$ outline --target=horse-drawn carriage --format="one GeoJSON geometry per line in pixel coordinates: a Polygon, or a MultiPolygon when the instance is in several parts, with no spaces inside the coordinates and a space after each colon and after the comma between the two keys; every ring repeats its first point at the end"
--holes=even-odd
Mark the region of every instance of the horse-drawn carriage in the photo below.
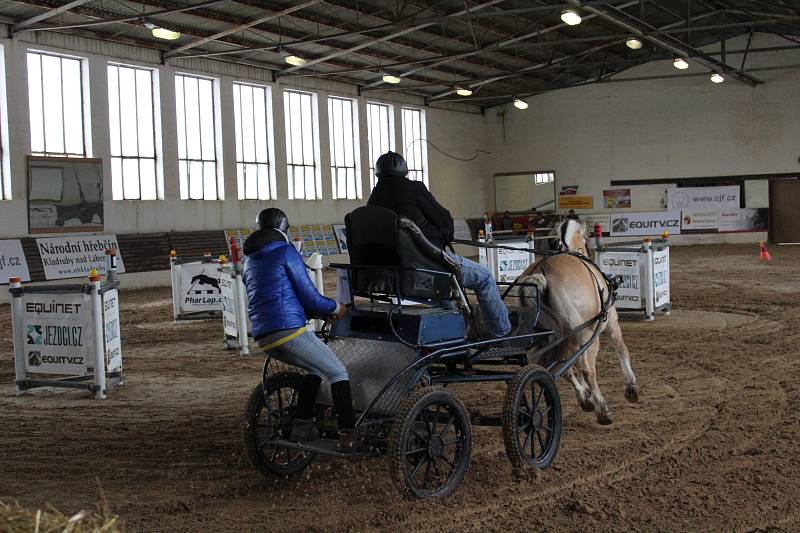
{"type": "MultiPolygon", "coordinates": [[[[351,264],[334,266],[347,270],[352,302],[350,312],[323,332],[325,339],[349,371],[357,417],[354,451],[345,454],[337,449],[336,426],[328,384],[323,384],[314,415],[322,438],[313,442],[296,442],[291,439],[293,412],[303,378],[302,371],[268,356],[263,368],[262,381],[253,391],[246,410],[245,443],[249,460],[263,475],[301,472],[318,454],[343,459],[387,456],[392,478],[404,494],[420,498],[442,497],[455,491],[469,466],[473,424],[501,426],[507,456],[515,467],[545,468],[552,463],[558,450],[562,425],[560,397],[555,381],[596,341],[613,300],[613,291],[599,292],[601,312],[566,332],[543,326],[543,298],[536,284],[525,284],[528,306],[511,309],[515,332],[501,339],[480,340],[480,313],[470,304],[460,282],[459,268],[442,251],[428,242],[415,225],[387,210],[363,206],[346,217],[351,264]],[[467,410],[448,384],[506,381],[508,387],[500,416],[485,416],[467,410]],[[561,346],[581,333],[583,340],[566,357],[561,346]]],[[[504,298],[512,292],[508,286],[504,298]]]]}

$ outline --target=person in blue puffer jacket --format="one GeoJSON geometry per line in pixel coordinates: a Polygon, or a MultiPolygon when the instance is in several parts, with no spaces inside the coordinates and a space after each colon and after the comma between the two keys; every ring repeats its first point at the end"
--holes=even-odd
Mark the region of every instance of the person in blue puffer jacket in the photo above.
{"type": "Polygon", "coordinates": [[[312,419],[315,402],[323,376],[330,380],[332,397],[338,418],[340,449],[352,449],[354,420],[348,371],[326,344],[306,328],[307,314],[333,316],[341,319],[347,311],[346,306],[320,294],[311,280],[302,257],[290,242],[287,233],[289,222],[285,213],[278,208],[269,208],[260,212],[257,219],[258,230],[250,235],[244,245],[245,262],[243,276],[249,299],[248,311],[252,326],[254,339],[263,350],[282,362],[303,368],[306,372],[300,392],[290,439],[298,441],[312,441],[319,438],[319,432],[312,419]]]}

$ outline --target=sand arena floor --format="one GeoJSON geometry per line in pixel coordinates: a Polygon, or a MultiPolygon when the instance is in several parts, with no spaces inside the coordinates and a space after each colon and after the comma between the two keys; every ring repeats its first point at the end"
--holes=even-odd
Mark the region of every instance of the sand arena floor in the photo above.
{"type": "MultiPolygon", "coordinates": [[[[800,520],[800,247],[772,247],[773,264],[759,264],[756,245],[732,246],[674,247],[671,252],[673,314],[650,323],[625,321],[622,327],[641,389],[639,404],[626,403],[617,358],[604,348],[598,360],[599,382],[614,415],[614,425],[600,427],[592,414],[581,412],[567,383],[560,382],[565,424],[559,455],[551,469],[514,475],[505,455],[499,428],[475,428],[472,464],[460,489],[443,502],[409,502],[398,497],[383,460],[347,463],[319,459],[298,477],[265,479],[254,471],[243,454],[240,426],[247,395],[259,379],[261,358],[242,359],[223,349],[219,322],[172,323],[169,289],[124,292],[121,296],[126,386],[98,402],[77,391],[43,391],[17,398],[14,394],[9,306],[0,306],[0,498],[36,508],[49,502],[67,513],[95,506],[96,477],[128,531],[421,530],[799,530],[800,520]]],[[[489,412],[501,408],[504,385],[456,386],[455,390],[467,405],[489,412]]]]}

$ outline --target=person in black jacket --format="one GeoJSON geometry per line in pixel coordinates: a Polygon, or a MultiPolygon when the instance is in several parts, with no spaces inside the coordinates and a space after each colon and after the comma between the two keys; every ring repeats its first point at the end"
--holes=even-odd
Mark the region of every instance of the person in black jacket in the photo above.
{"type": "MultiPolygon", "coordinates": [[[[454,233],[453,219],[448,210],[441,206],[422,182],[409,180],[407,176],[408,171],[406,162],[400,154],[390,151],[380,156],[374,167],[378,181],[368,201],[368,205],[387,208],[411,220],[418,226],[429,241],[443,249],[452,242],[454,233]]],[[[445,250],[447,254],[461,266],[464,287],[475,290],[487,328],[493,337],[501,337],[507,335],[511,329],[508,311],[503,302],[491,273],[487,268],[475,262],[445,250]]]]}

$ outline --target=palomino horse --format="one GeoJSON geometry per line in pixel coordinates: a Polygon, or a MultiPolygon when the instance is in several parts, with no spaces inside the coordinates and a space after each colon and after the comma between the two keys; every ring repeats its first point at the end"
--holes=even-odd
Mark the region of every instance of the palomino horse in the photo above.
{"type": "MultiPolygon", "coordinates": [[[[529,267],[518,280],[522,284],[535,284],[543,294],[544,311],[558,326],[562,334],[600,314],[602,303],[612,289],[606,279],[595,265],[571,254],[558,254],[538,261],[529,267]]],[[[596,413],[598,424],[610,424],[612,419],[608,406],[597,383],[596,360],[599,350],[599,337],[566,373],[575,391],[578,402],[584,411],[596,413]]],[[[631,402],[637,402],[639,393],[636,378],[631,368],[629,352],[623,340],[616,309],[611,305],[605,321],[600,327],[601,334],[608,338],[618,355],[625,382],[625,398],[631,402]]],[[[569,219],[555,228],[554,232],[560,248],[588,257],[588,247],[585,235],[585,225],[573,219],[569,219]]],[[[580,331],[557,348],[558,353],[552,355],[564,360],[590,340],[596,327],[594,324],[580,331]]],[[[531,288],[520,287],[520,300],[523,306],[535,305],[531,288]]]]}

